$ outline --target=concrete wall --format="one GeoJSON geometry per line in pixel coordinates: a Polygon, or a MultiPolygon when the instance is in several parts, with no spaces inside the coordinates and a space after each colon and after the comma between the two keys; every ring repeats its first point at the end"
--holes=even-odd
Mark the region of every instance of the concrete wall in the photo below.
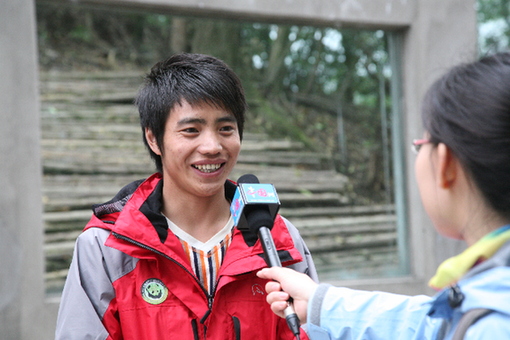
{"type": "Polygon", "coordinates": [[[43,232],[42,213],[40,141],[37,62],[34,5],[32,1],[18,0],[0,1],[0,104],[0,184],[0,339],[40,339],[39,327],[45,327],[43,267],[43,232]]]}
{"type": "MultiPolygon", "coordinates": [[[[262,21],[299,23],[324,24],[331,26],[352,26],[393,28],[398,27],[406,27],[411,24],[414,15],[415,1],[401,0],[320,0],[316,1],[308,0],[244,0],[238,1],[228,0],[85,0],[78,1],[84,3],[105,6],[141,8],[168,12],[175,14],[221,17],[262,21]]],[[[53,1],[65,1],[63,0],[49,0],[53,1]]]]}
{"type": "MultiPolygon", "coordinates": [[[[402,43],[401,66],[402,79],[401,102],[403,113],[405,167],[409,214],[409,229],[412,275],[408,277],[371,281],[349,282],[350,286],[371,289],[380,289],[412,294],[426,291],[426,281],[433,273],[438,263],[447,256],[458,252],[460,245],[437,236],[422,208],[414,179],[414,158],[407,146],[422,133],[419,112],[421,99],[428,85],[448,67],[459,62],[474,59],[476,51],[476,22],[474,0],[328,0],[212,0],[206,1],[176,0],[82,0],[81,3],[154,9],[171,13],[236,18],[264,21],[305,23],[319,25],[381,28],[395,30],[398,43],[402,43]]],[[[0,6],[0,138],[0,330],[2,339],[52,339],[58,303],[47,301],[44,296],[42,243],[43,239],[40,144],[37,62],[34,5],[33,0],[1,0],[0,6]]]]}

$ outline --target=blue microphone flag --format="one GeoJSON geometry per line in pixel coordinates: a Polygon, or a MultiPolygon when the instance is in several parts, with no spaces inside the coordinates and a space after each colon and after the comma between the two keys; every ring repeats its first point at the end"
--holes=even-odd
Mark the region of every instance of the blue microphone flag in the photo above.
{"type": "Polygon", "coordinates": [[[263,205],[267,206],[272,217],[276,216],[279,209],[280,203],[278,196],[274,187],[272,184],[250,183],[239,183],[230,207],[231,212],[235,225],[240,229],[248,229],[243,212],[245,208],[259,205],[263,205]]]}

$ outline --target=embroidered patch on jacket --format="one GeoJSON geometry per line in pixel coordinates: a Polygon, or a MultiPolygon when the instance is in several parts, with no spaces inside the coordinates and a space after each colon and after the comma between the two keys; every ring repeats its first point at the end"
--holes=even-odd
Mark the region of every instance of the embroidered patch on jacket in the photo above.
{"type": "Polygon", "coordinates": [[[166,299],[168,295],[168,289],[161,280],[154,278],[146,280],[143,284],[141,288],[141,294],[144,300],[149,303],[154,305],[163,303],[166,299]]]}

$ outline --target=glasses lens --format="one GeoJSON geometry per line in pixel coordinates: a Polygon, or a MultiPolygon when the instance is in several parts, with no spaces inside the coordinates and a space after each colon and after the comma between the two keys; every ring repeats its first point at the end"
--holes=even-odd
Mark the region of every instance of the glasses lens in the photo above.
{"type": "Polygon", "coordinates": [[[417,154],[419,151],[420,145],[414,144],[413,145],[412,143],[411,148],[413,152],[413,153],[417,154]]]}
{"type": "Polygon", "coordinates": [[[429,140],[425,139],[415,139],[414,141],[413,139],[412,148],[413,152],[417,154],[421,148],[422,145],[430,142],[429,140]]]}

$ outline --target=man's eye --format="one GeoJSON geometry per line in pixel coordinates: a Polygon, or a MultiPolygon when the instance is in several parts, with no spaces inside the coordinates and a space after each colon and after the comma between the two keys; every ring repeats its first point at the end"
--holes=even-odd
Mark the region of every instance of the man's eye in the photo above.
{"type": "Polygon", "coordinates": [[[181,130],[186,133],[196,133],[199,131],[195,128],[188,128],[181,130]]]}
{"type": "Polygon", "coordinates": [[[236,129],[232,126],[225,126],[220,129],[222,131],[232,131],[236,129]]]}

